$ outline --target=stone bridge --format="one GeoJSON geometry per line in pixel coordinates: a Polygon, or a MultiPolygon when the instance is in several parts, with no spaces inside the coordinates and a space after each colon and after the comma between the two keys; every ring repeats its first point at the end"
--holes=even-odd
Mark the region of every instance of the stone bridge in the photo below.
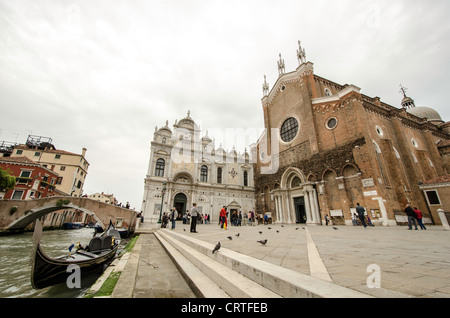
{"type": "Polygon", "coordinates": [[[114,225],[122,224],[119,227],[124,227],[133,232],[136,224],[137,212],[133,210],[127,209],[93,200],[88,198],[58,196],[56,197],[50,197],[32,200],[0,200],[0,232],[6,233],[11,232],[22,231],[33,221],[50,213],[62,210],[80,211],[92,216],[105,229],[111,220],[114,225]]]}

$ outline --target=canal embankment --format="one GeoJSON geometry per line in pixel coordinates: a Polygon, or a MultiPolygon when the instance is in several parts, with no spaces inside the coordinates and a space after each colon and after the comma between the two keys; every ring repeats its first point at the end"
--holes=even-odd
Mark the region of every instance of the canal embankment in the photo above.
{"type": "Polygon", "coordinates": [[[117,257],[108,267],[92,286],[86,292],[83,296],[83,298],[106,298],[110,297],[115,288],[116,285],[125,268],[125,264],[126,265],[133,251],[136,253],[138,249],[134,250],[134,249],[136,244],[139,239],[139,234],[137,234],[132,237],[124,248],[117,257]]]}

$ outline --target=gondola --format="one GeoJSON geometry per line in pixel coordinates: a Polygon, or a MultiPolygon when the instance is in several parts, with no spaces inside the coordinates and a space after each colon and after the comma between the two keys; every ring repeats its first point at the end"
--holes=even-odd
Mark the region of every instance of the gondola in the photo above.
{"type": "Polygon", "coordinates": [[[81,278],[87,274],[104,271],[105,265],[109,265],[113,260],[116,254],[119,244],[120,236],[114,226],[110,223],[109,227],[102,235],[93,237],[90,242],[88,248],[84,249],[78,249],[70,255],[57,258],[51,258],[44,253],[40,245],[40,234],[36,235],[34,251],[32,258],[31,280],[32,288],[39,289],[66,282],[72,271],[68,270],[70,265],[77,265],[80,269],[81,278]]]}

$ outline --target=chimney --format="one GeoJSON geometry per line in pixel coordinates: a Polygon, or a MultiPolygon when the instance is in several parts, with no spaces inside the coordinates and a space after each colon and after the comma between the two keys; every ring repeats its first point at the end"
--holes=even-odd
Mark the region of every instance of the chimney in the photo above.
{"type": "Polygon", "coordinates": [[[85,154],[87,150],[86,148],[82,148],[82,157],[85,157],[85,154]]]}

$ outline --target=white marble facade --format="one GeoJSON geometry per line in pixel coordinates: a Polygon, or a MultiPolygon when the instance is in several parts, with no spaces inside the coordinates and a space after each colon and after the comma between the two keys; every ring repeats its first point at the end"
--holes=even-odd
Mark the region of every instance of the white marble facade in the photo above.
{"type": "Polygon", "coordinates": [[[221,147],[215,148],[214,141],[206,135],[200,138],[200,129],[188,112],[187,117],[175,122],[171,129],[167,123],[164,127],[155,130],[153,138],[147,174],[145,180],[142,208],[145,222],[158,222],[162,202],[163,204],[163,212],[168,212],[173,206],[178,210],[180,217],[192,208],[194,201],[203,214],[209,214],[212,222],[218,222],[220,209],[224,206],[228,206],[228,211],[238,210],[244,214],[254,209],[254,195],[253,167],[246,149],[243,155],[234,150],[227,152],[221,147]]]}

